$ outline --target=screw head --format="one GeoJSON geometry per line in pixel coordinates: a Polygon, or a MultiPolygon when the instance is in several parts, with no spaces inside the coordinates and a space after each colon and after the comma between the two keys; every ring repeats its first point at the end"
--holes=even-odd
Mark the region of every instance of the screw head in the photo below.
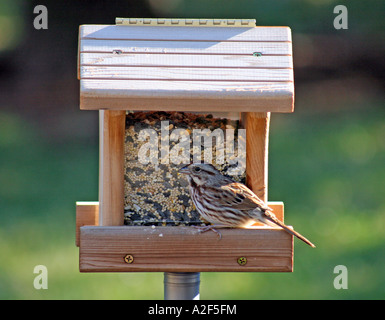
{"type": "Polygon", "coordinates": [[[128,254],[124,257],[124,261],[129,264],[133,263],[134,262],[134,258],[133,255],[128,254]]]}
{"type": "Polygon", "coordinates": [[[237,259],[237,263],[242,266],[246,265],[247,261],[247,258],[245,257],[240,257],[237,259]]]}

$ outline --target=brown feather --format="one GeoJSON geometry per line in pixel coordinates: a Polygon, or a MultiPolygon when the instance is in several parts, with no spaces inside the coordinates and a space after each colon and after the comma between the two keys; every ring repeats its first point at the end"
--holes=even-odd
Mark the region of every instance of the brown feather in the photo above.
{"type": "Polygon", "coordinates": [[[315,245],[306,238],[294,230],[290,228],[276,218],[276,217],[272,212],[266,211],[263,215],[266,219],[272,222],[282,228],[286,231],[309,245],[314,248],[315,248],[315,245]]]}

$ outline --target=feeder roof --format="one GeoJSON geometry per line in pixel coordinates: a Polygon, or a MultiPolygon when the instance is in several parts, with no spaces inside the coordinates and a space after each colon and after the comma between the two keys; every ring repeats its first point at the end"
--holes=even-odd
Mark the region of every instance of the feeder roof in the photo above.
{"type": "Polygon", "coordinates": [[[294,92],[291,32],[289,27],[255,27],[247,20],[209,20],[205,19],[193,20],[163,19],[117,19],[117,25],[81,25],[79,33],[78,77],[80,81],[80,108],[90,110],[104,109],[129,110],[200,111],[279,112],[293,112],[294,92]]]}

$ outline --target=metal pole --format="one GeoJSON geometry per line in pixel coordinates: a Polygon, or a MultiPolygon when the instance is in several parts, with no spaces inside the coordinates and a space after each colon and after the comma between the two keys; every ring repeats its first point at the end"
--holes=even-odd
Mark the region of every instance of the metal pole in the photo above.
{"type": "Polygon", "coordinates": [[[199,290],[200,280],[200,272],[188,272],[184,273],[180,272],[164,272],[164,300],[199,300],[200,298],[199,290]]]}

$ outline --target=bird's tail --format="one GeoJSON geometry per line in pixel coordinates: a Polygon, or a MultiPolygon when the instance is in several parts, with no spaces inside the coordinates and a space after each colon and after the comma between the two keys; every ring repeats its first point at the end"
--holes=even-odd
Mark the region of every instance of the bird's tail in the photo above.
{"type": "Polygon", "coordinates": [[[274,214],[268,211],[267,211],[262,214],[266,221],[263,222],[271,222],[266,224],[272,225],[273,224],[277,225],[282,228],[287,232],[291,234],[304,242],[314,248],[315,248],[315,245],[306,238],[294,230],[290,228],[283,223],[279,220],[278,220],[274,214]]]}

